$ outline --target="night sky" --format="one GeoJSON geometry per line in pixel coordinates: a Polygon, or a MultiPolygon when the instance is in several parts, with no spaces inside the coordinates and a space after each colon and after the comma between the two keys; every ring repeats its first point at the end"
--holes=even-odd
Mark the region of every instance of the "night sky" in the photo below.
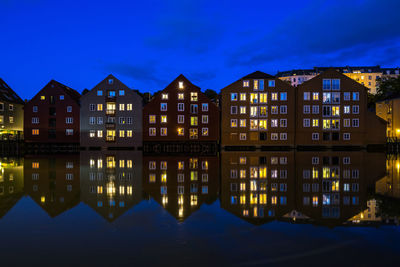
{"type": "Polygon", "coordinates": [[[296,1],[221,1],[217,0],[209,1],[155,1],[151,0],[135,1],[97,1],[27,0],[0,0],[0,75],[23,99],[30,98],[52,79],[56,80],[81,92],[85,88],[91,89],[111,72],[129,87],[138,89],[143,92],[153,92],[164,88],[181,73],[203,89],[211,88],[217,91],[245,75],[258,69],[273,75],[278,71],[296,68],[311,68],[316,66],[355,65],[380,65],[384,67],[400,67],[400,0],[349,0],[321,1],[316,0],[296,1]]]}

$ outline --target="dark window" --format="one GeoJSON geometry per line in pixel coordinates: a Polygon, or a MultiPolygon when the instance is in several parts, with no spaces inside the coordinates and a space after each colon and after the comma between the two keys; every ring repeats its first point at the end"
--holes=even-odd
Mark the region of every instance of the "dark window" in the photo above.
{"type": "Polygon", "coordinates": [[[267,133],[265,132],[260,132],[260,136],[259,134],[260,140],[265,141],[263,140],[267,140],[267,133]]]}
{"type": "Polygon", "coordinates": [[[54,129],[49,129],[48,133],[48,137],[49,139],[53,139],[56,138],[56,130],[54,129]]]}
{"type": "Polygon", "coordinates": [[[338,141],[339,139],[339,133],[335,132],[333,133],[332,134],[332,140],[334,141],[338,141]]]}
{"type": "Polygon", "coordinates": [[[332,157],[332,165],[339,165],[339,157],[335,156],[336,157],[332,157]]]}
{"type": "Polygon", "coordinates": [[[56,108],[54,107],[50,107],[49,110],[49,115],[52,116],[56,116],[56,108]]]}
{"type": "Polygon", "coordinates": [[[325,141],[329,141],[330,139],[330,133],[324,132],[323,135],[323,140],[325,141]]]}
{"type": "Polygon", "coordinates": [[[55,97],[54,96],[50,96],[50,100],[49,98],[50,102],[50,104],[55,104],[55,97]]]}
{"type": "Polygon", "coordinates": [[[267,158],[263,156],[264,157],[259,157],[259,164],[266,164],[267,162],[267,158]]]}
{"type": "Polygon", "coordinates": [[[325,156],[324,158],[323,156],[323,164],[325,165],[329,165],[330,163],[330,158],[325,156]]]}
{"type": "Polygon", "coordinates": [[[50,118],[49,121],[49,127],[56,127],[56,118],[50,118]]]}

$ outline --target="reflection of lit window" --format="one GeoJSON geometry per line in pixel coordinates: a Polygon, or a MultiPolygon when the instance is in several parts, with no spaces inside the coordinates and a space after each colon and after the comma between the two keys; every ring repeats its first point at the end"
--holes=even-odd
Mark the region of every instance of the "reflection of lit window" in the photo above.
{"type": "Polygon", "coordinates": [[[160,164],[160,169],[163,170],[167,170],[167,161],[161,161],[160,164]]]}
{"type": "Polygon", "coordinates": [[[184,128],[178,128],[177,133],[178,131],[178,136],[184,136],[184,128]]]}
{"type": "Polygon", "coordinates": [[[190,201],[191,205],[192,206],[196,206],[198,202],[198,196],[196,195],[191,195],[191,203],[190,201]]]}
{"type": "Polygon", "coordinates": [[[240,204],[246,204],[246,195],[241,195],[240,198],[240,204]]]}
{"type": "Polygon", "coordinates": [[[34,169],[38,169],[39,167],[39,162],[32,162],[32,168],[34,169]]]}
{"type": "Polygon", "coordinates": [[[272,205],[276,205],[277,203],[277,196],[272,196],[271,199],[271,203],[272,205]]]}
{"type": "Polygon", "coordinates": [[[156,180],[156,175],[154,174],[149,174],[149,181],[150,183],[154,183],[156,180]]]}
{"type": "Polygon", "coordinates": [[[318,206],[318,196],[313,196],[312,201],[313,202],[313,206],[318,206]]]}
{"type": "Polygon", "coordinates": [[[198,179],[198,172],[196,171],[191,171],[190,173],[191,181],[197,181],[198,179]]]}
{"type": "Polygon", "coordinates": [[[103,187],[101,186],[97,186],[97,194],[102,194],[103,192],[103,187]]]}
{"type": "Polygon", "coordinates": [[[208,170],[208,161],[202,161],[202,169],[204,170],[208,170]]]}
{"type": "Polygon", "coordinates": [[[165,172],[164,171],[161,175],[161,181],[162,183],[166,183],[167,181],[167,173],[165,172]]]}
{"type": "Polygon", "coordinates": [[[184,161],[178,161],[178,170],[184,170],[184,161]]]}
{"type": "Polygon", "coordinates": [[[126,190],[127,188],[126,192],[127,190],[127,195],[132,195],[133,190],[132,186],[127,186],[126,190]]]}

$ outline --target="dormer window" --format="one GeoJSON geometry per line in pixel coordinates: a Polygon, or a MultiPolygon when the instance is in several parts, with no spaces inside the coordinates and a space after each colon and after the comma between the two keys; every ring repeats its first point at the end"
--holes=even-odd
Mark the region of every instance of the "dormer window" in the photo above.
{"type": "Polygon", "coordinates": [[[108,79],[108,84],[111,84],[109,85],[113,84],[114,80],[112,79],[108,79]]]}
{"type": "Polygon", "coordinates": [[[243,83],[243,87],[249,87],[249,80],[244,80],[243,83]]]}
{"type": "Polygon", "coordinates": [[[168,94],[162,94],[162,100],[168,100],[168,94]]]}
{"type": "Polygon", "coordinates": [[[184,88],[183,81],[179,81],[179,89],[183,89],[184,88]]]}

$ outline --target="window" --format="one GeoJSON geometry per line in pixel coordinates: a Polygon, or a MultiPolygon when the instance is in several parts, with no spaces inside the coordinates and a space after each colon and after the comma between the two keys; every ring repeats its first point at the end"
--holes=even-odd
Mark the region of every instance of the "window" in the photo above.
{"type": "Polygon", "coordinates": [[[257,104],[258,102],[258,94],[256,93],[251,93],[250,96],[250,103],[253,104],[257,104]]]}
{"type": "Polygon", "coordinates": [[[246,93],[241,93],[240,96],[240,100],[242,101],[246,101],[246,93]]]}
{"type": "Polygon", "coordinates": [[[182,93],[178,93],[178,100],[184,100],[184,94],[182,93]]]}
{"type": "Polygon", "coordinates": [[[344,91],[343,96],[344,101],[350,101],[350,92],[345,92],[344,91]]]}
{"type": "Polygon", "coordinates": [[[156,136],[156,128],[149,128],[149,136],[156,136]]]}
{"type": "Polygon", "coordinates": [[[97,124],[102,125],[103,123],[103,117],[97,117],[97,124]]]}
{"type": "Polygon", "coordinates": [[[312,108],[312,113],[315,114],[319,114],[319,106],[317,105],[313,105],[312,108]]]}
{"type": "Polygon", "coordinates": [[[208,115],[202,115],[202,123],[204,124],[208,124],[208,115]]]}
{"type": "Polygon", "coordinates": [[[316,101],[319,100],[319,93],[318,92],[314,92],[312,93],[313,99],[314,100],[316,101]]]}
{"type": "Polygon", "coordinates": [[[177,131],[178,136],[184,136],[184,128],[178,128],[177,131]]]}
{"type": "Polygon", "coordinates": [[[39,129],[32,129],[32,135],[39,135],[39,129]]]}
{"type": "Polygon", "coordinates": [[[271,127],[278,127],[278,120],[276,119],[272,119],[271,122],[271,127]]]}
{"type": "Polygon", "coordinates": [[[132,104],[127,104],[126,107],[127,105],[127,110],[130,111],[132,111],[132,104]]]}
{"type": "Polygon", "coordinates": [[[160,110],[163,111],[167,111],[167,103],[160,103],[160,110]]]}
{"type": "Polygon", "coordinates": [[[332,93],[332,104],[340,104],[340,93],[332,93]]]}
{"type": "Polygon", "coordinates": [[[312,119],[312,127],[319,127],[319,119],[312,119]]]}
{"type": "Polygon", "coordinates": [[[167,123],[167,116],[165,115],[161,115],[161,123],[167,123]]]}
{"type": "Polygon", "coordinates": [[[303,108],[303,114],[309,114],[310,112],[310,106],[308,105],[304,105],[303,108]]]}
{"type": "Polygon", "coordinates": [[[275,80],[269,80],[268,82],[268,86],[271,87],[275,87],[275,80]]]}
{"type": "Polygon", "coordinates": [[[98,90],[97,92],[97,96],[102,96],[103,95],[103,91],[102,90],[98,90]]]}
{"type": "Polygon", "coordinates": [[[191,121],[190,125],[193,126],[197,126],[198,124],[198,117],[197,116],[193,116],[189,119],[191,119],[191,121]]]}
{"type": "Polygon", "coordinates": [[[280,133],[280,140],[287,140],[287,133],[280,133]]]}
{"type": "Polygon", "coordinates": [[[160,135],[163,136],[167,136],[167,128],[160,128],[160,135]]]}
{"type": "Polygon", "coordinates": [[[72,106],[67,106],[67,112],[70,112],[68,113],[72,112],[72,106]]]}
{"type": "Polygon", "coordinates": [[[108,79],[108,84],[113,84],[113,79],[108,79]]]}
{"type": "Polygon", "coordinates": [[[202,110],[203,112],[207,112],[208,110],[208,103],[203,103],[202,106],[202,110]]]}
{"type": "Polygon", "coordinates": [[[278,99],[278,93],[271,93],[271,101],[277,101],[278,99]]]}
{"type": "Polygon", "coordinates": [[[331,102],[331,93],[323,93],[323,104],[330,104],[331,102]]]}
{"type": "Polygon", "coordinates": [[[253,80],[254,90],[258,90],[259,88],[259,80],[253,80]]]}
{"type": "Polygon", "coordinates": [[[164,93],[160,96],[162,96],[162,100],[168,100],[168,93],[164,93]]]}
{"type": "Polygon", "coordinates": [[[278,107],[276,106],[271,106],[271,114],[278,114],[278,107]]]}
{"type": "Polygon", "coordinates": [[[340,90],[340,79],[332,79],[332,90],[340,90]]]}
{"type": "Polygon", "coordinates": [[[287,127],[287,119],[280,119],[280,127],[284,128],[287,127]]]}
{"type": "Polygon", "coordinates": [[[196,92],[192,92],[190,93],[191,99],[191,101],[198,101],[198,93],[196,92]]]}
{"type": "Polygon", "coordinates": [[[350,127],[350,119],[345,119],[343,120],[344,122],[344,127],[350,127]]]}
{"type": "Polygon", "coordinates": [[[350,114],[350,106],[344,106],[344,108],[343,113],[346,114],[350,114]]]}
{"type": "Polygon", "coordinates": [[[239,136],[239,140],[246,140],[247,136],[247,134],[245,133],[240,133],[239,136]]]}
{"type": "Polygon", "coordinates": [[[303,95],[303,99],[307,101],[310,100],[310,92],[304,92],[303,95]]]}
{"type": "Polygon", "coordinates": [[[359,119],[353,119],[352,122],[352,126],[355,127],[359,127],[359,119]]]}
{"type": "Polygon", "coordinates": [[[331,116],[331,106],[323,106],[323,116],[331,116]]]}
{"type": "Polygon", "coordinates": [[[95,130],[90,130],[89,135],[90,138],[94,138],[95,136],[95,130]]]}
{"type": "Polygon", "coordinates": [[[231,119],[231,127],[237,127],[237,119],[231,119]]]}
{"type": "Polygon", "coordinates": [[[340,106],[332,106],[331,110],[332,112],[332,116],[340,116],[340,106]]]}
{"type": "Polygon", "coordinates": [[[66,117],[66,124],[72,124],[73,122],[73,117],[66,117]]]}
{"type": "Polygon", "coordinates": [[[246,106],[240,106],[240,111],[239,109],[240,114],[246,114],[246,106]]]}
{"type": "Polygon", "coordinates": [[[189,129],[189,138],[192,139],[198,139],[198,129],[189,129]]]}
{"type": "Polygon", "coordinates": [[[178,115],[178,122],[179,124],[183,124],[184,122],[184,115],[178,115]]]}
{"type": "Polygon", "coordinates": [[[359,106],[357,105],[353,105],[352,108],[352,113],[355,114],[359,114],[359,106]]]}
{"type": "Polygon", "coordinates": [[[131,138],[133,135],[133,131],[131,130],[127,130],[127,137],[131,138]]]}
{"type": "Polygon", "coordinates": [[[312,133],[312,140],[319,140],[319,133],[312,133]]]}
{"type": "Polygon", "coordinates": [[[243,87],[249,87],[249,80],[243,80],[243,87]]]}
{"type": "Polygon", "coordinates": [[[42,99],[42,101],[46,99],[46,97],[42,95],[40,98],[41,101],[42,99]]]}
{"type": "Polygon", "coordinates": [[[231,93],[231,101],[237,101],[237,93],[231,93]]]}
{"type": "Polygon", "coordinates": [[[33,106],[33,112],[36,112],[34,113],[38,112],[38,106],[33,106]]]}
{"type": "Polygon", "coordinates": [[[310,119],[303,119],[303,127],[310,127],[310,119]]]}
{"type": "Polygon", "coordinates": [[[353,92],[353,101],[359,101],[359,92],[353,92]]]}
{"type": "Polygon", "coordinates": [[[281,105],[280,108],[280,114],[287,114],[287,106],[285,105],[281,105]]]}
{"type": "Polygon", "coordinates": [[[183,89],[184,87],[183,81],[179,81],[178,83],[178,87],[179,89],[183,89]]]}
{"type": "Polygon", "coordinates": [[[331,88],[331,80],[329,79],[323,79],[323,90],[330,90],[331,88]]]}
{"type": "Polygon", "coordinates": [[[285,92],[281,92],[280,95],[280,100],[283,101],[287,101],[287,93],[285,92]]]}
{"type": "Polygon", "coordinates": [[[39,118],[37,117],[32,117],[32,124],[38,124],[39,122],[39,118]]]}
{"type": "Polygon", "coordinates": [[[343,140],[350,140],[350,133],[344,133],[343,136],[343,140]]]}
{"type": "Polygon", "coordinates": [[[271,140],[278,140],[278,133],[271,133],[271,140]]]}
{"type": "Polygon", "coordinates": [[[103,109],[103,105],[101,104],[97,104],[97,111],[102,111],[103,109]]]}
{"type": "Polygon", "coordinates": [[[178,111],[184,111],[184,103],[178,103],[178,111]]]}
{"type": "Polygon", "coordinates": [[[125,109],[125,104],[119,104],[119,111],[124,111],[125,109]]]}
{"type": "Polygon", "coordinates": [[[66,129],[66,135],[69,136],[73,135],[73,129],[66,129]]]}
{"type": "Polygon", "coordinates": [[[119,90],[119,96],[124,96],[125,94],[125,90],[119,90]]]}
{"type": "Polygon", "coordinates": [[[126,123],[128,124],[132,124],[132,117],[126,117],[126,123]]]}
{"type": "Polygon", "coordinates": [[[97,136],[98,138],[102,138],[103,136],[103,131],[102,130],[98,130],[97,132],[97,136]]]}
{"type": "Polygon", "coordinates": [[[240,127],[246,127],[246,119],[240,119],[240,123],[239,121],[240,127]]]}

